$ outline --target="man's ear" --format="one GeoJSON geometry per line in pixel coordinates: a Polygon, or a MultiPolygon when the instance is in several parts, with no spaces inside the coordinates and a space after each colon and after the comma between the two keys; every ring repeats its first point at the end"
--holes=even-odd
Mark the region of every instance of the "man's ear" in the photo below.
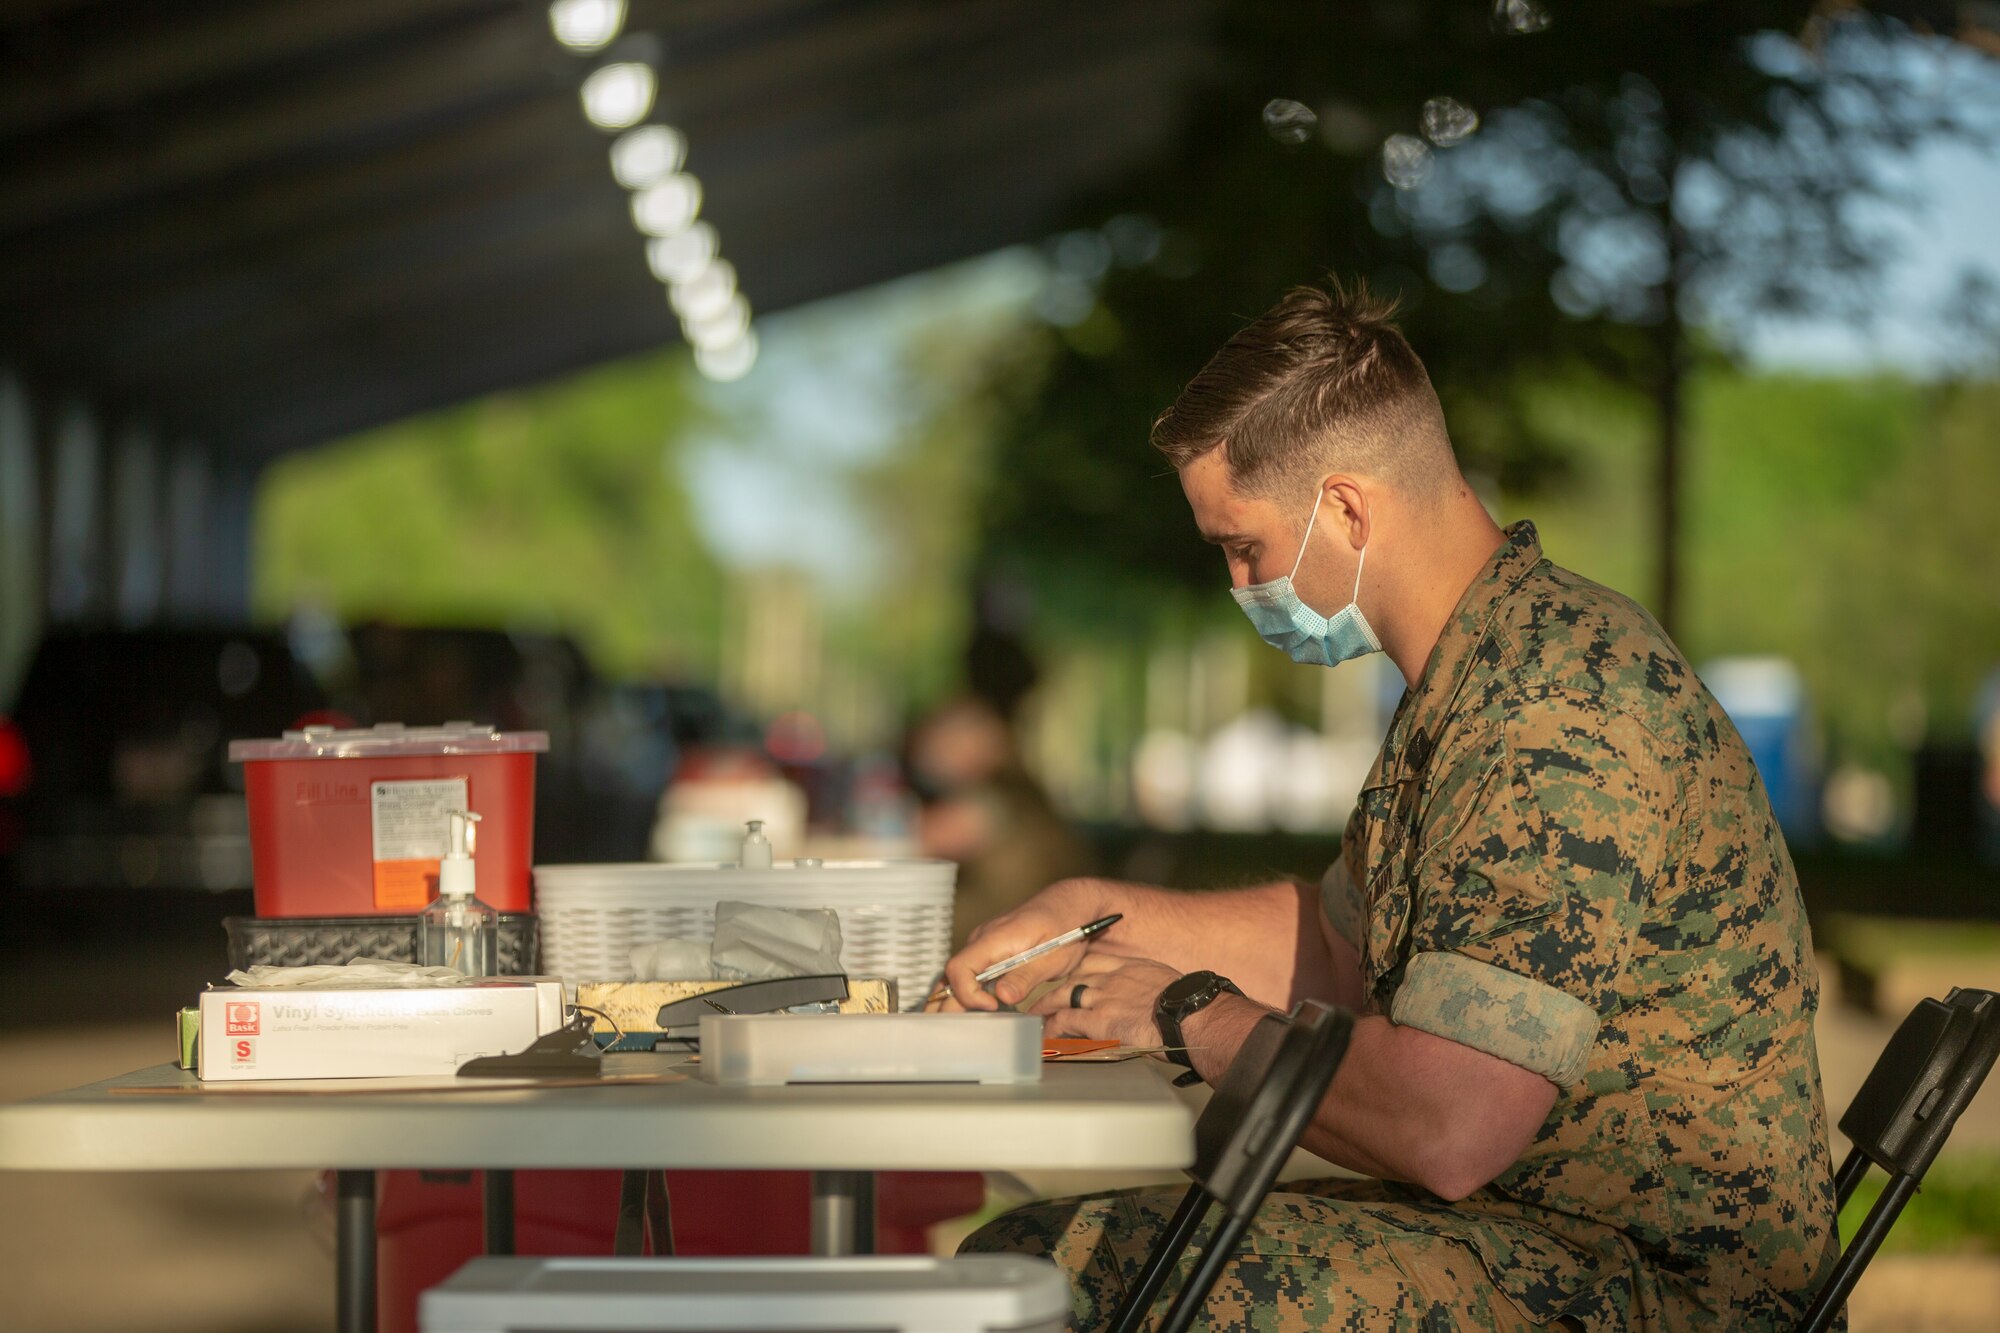
{"type": "Polygon", "coordinates": [[[1322,482],[1322,524],[1335,524],[1335,529],[1357,551],[1365,547],[1371,534],[1372,505],[1370,497],[1359,480],[1346,474],[1333,474],[1322,482]]]}

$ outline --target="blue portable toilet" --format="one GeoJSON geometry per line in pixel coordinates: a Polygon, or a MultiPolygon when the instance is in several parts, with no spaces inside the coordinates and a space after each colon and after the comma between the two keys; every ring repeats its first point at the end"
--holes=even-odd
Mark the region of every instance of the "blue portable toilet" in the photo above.
{"type": "Polygon", "coordinates": [[[2000,864],[2000,666],[1986,676],[1981,686],[1975,708],[1976,741],[1980,757],[1980,789],[1977,800],[1981,833],[1980,841],[1981,853],[1988,862],[2000,864]]]}
{"type": "Polygon", "coordinates": [[[1765,786],[1787,841],[1795,847],[1816,844],[1820,833],[1818,755],[1802,676],[1791,661],[1776,656],[1744,656],[1715,659],[1700,670],[1699,675],[1742,735],[1765,786]]]}

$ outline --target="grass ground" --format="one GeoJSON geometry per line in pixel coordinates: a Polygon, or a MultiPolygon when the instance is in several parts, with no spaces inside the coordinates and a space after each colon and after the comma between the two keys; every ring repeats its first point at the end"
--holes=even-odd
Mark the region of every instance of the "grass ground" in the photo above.
{"type": "MultiPolygon", "coordinates": [[[[1946,1156],[1934,1165],[1918,1195],[1910,1201],[1882,1247],[1882,1254],[2000,1254],[2000,1154],[1976,1152],[1946,1156]]],[[[1872,1171],[1841,1215],[1841,1236],[1851,1237],[1880,1194],[1885,1177],[1872,1171]]]]}
{"type": "Polygon", "coordinates": [[[1847,961],[1866,966],[1932,962],[1942,965],[2000,960],[2000,921],[1940,921],[1864,915],[1845,912],[1828,916],[1818,944],[1847,961]]]}

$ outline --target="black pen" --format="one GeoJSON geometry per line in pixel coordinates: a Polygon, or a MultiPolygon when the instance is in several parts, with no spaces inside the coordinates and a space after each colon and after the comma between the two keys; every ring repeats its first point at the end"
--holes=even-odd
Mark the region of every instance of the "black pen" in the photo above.
{"type": "Polygon", "coordinates": [[[1064,933],[1032,948],[990,966],[976,975],[975,980],[983,985],[1039,956],[1088,938],[1106,929],[1122,919],[1122,913],[1114,913],[1064,933]]]}

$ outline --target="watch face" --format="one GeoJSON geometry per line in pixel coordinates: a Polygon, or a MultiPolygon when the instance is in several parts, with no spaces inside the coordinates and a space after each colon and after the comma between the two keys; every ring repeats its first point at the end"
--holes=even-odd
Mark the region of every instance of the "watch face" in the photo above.
{"type": "Polygon", "coordinates": [[[1213,972],[1204,970],[1186,974],[1169,983],[1161,995],[1161,1005],[1166,1006],[1180,1005],[1195,999],[1206,993],[1216,985],[1217,977],[1213,972]]]}

